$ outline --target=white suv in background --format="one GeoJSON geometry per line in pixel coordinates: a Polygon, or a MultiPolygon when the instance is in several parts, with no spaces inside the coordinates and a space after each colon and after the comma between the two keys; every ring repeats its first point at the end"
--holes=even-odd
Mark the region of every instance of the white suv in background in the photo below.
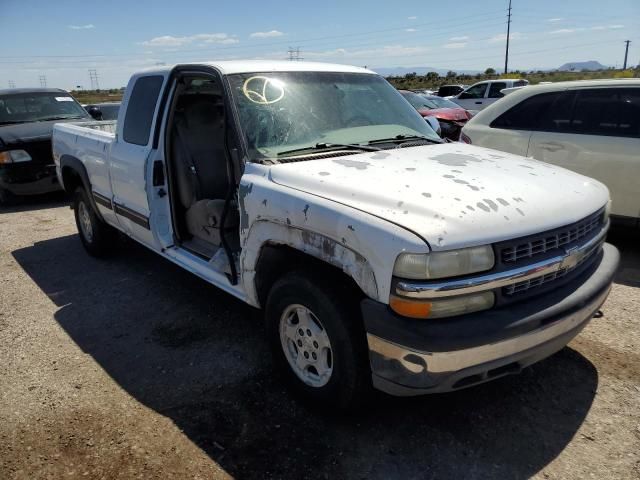
{"type": "Polygon", "coordinates": [[[472,111],[480,111],[505,96],[502,92],[503,89],[525,86],[529,84],[528,80],[520,79],[499,79],[497,80],[488,80],[476,83],[462,92],[450,99],[465,109],[472,111]]]}
{"type": "Polygon", "coordinates": [[[626,218],[633,224],[637,224],[640,217],[640,79],[562,82],[533,86],[513,92],[501,101],[475,116],[463,129],[461,140],[476,145],[528,156],[546,162],[561,166],[599,180],[609,187],[612,199],[612,214],[626,218]]]}

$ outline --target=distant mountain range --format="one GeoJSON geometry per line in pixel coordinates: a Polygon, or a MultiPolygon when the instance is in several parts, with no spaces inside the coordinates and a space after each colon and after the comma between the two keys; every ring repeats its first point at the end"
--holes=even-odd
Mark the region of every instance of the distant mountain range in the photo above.
{"type": "Polygon", "coordinates": [[[445,76],[449,70],[453,70],[457,73],[462,74],[469,74],[473,75],[479,73],[479,70],[464,70],[446,69],[430,67],[370,67],[370,69],[383,76],[403,76],[414,72],[418,75],[424,75],[429,72],[437,72],[440,76],[445,76]]]}
{"type": "Polygon", "coordinates": [[[603,65],[597,61],[586,61],[582,62],[576,62],[566,63],[561,66],[556,70],[565,71],[576,71],[587,70],[592,71],[605,69],[609,68],[607,66],[603,65]]]}
{"type": "MultiPolygon", "coordinates": [[[[372,70],[381,75],[386,77],[391,76],[403,76],[414,72],[418,75],[424,75],[429,72],[436,72],[441,76],[445,76],[449,70],[452,70],[459,74],[468,74],[473,75],[484,72],[484,70],[469,70],[446,69],[430,67],[371,67],[372,70]]],[[[545,71],[554,71],[552,70],[565,71],[596,70],[607,69],[608,67],[596,61],[586,61],[584,62],[574,62],[566,63],[555,69],[546,69],[532,68],[529,70],[536,71],[540,70],[545,71]]]]}

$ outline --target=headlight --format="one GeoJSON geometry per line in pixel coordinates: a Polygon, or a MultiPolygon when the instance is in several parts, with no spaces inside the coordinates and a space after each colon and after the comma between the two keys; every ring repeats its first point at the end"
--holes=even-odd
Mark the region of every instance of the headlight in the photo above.
{"type": "Polygon", "coordinates": [[[31,161],[32,159],[26,151],[22,150],[9,150],[11,151],[0,152],[0,164],[14,163],[18,163],[22,162],[31,161]]]}
{"type": "Polygon", "coordinates": [[[426,254],[403,253],[398,256],[395,263],[393,272],[394,276],[407,279],[436,279],[457,276],[489,270],[494,266],[494,254],[491,245],[482,246],[439,252],[433,252],[426,254]]]}
{"type": "Polygon", "coordinates": [[[416,318],[431,319],[449,317],[466,314],[488,309],[494,305],[495,297],[493,292],[486,291],[480,293],[448,298],[447,299],[423,301],[407,299],[402,297],[391,295],[389,304],[392,309],[399,314],[411,318],[416,318]]]}

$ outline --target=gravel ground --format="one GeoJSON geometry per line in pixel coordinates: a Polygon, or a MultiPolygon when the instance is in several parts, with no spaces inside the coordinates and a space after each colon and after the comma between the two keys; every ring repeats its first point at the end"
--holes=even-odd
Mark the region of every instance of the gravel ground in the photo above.
{"type": "Polygon", "coordinates": [[[603,309],[604,317],[593,321],[569,347],[518,375],[452,394],[401,400],[378,394],[370,408],[352,417],[335,417],[307,409],[291,398],[274,375],[257,314],[252,309],[132,242],[124,242],[110,261],[98,261],[85,255],[75,231],[72,212],[59,199],[33,201],[0,214],[0,479],[81,478],[403,478],[557,478],[640,479],[640,233],[615,230],[610,239],[623,250],[623,264],[612,292],[603,309]]]}

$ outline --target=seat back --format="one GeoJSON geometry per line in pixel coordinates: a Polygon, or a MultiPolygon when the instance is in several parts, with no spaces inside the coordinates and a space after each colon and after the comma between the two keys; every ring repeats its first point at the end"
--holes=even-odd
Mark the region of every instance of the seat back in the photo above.
{"type": "Polygon", "coordinates": [[[220,98],[212,95],[192,94],[183,96],[179,101],[174,118],[174,126],[172,152],[177,172],[180,200],[184,208],[188,208],[196,201],[202,199],[218,199],[226,197],[228,186],[228,165],[224,149],[224,111],[220,98]]]}

